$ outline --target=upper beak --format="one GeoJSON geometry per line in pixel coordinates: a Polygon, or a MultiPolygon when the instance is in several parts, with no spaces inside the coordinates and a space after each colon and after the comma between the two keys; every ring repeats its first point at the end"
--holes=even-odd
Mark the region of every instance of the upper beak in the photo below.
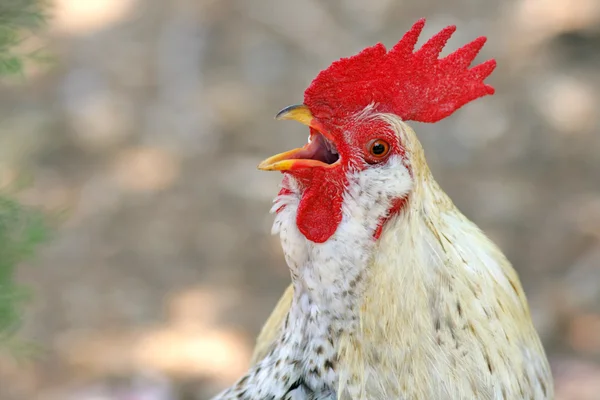
{"type": "MultiPolygon", "coordinates": [[[[307,149],[310,143],[303,147],[284,152],[265,159],[258,165],[258,169],[263,170],[271,171],[275,170],[284,171],[317,166],[330,166],[318,160],[302,158],[307,154],[307,149]]],[[[289,106],[281,110],[275,117],[276,120],[294,120],[313,128],[317,129],[319,125],[314,118],[307,106],[302,104],[289,106]]]]}
{"type": "Polygon", "coordinates": [[[300,104],[302,105],[293,105],[286,107],[277,113],[275,117],[276,120],[295,120],[305,125],[310,126],[313,119],[312,114],[306,105],[300,104]]]}

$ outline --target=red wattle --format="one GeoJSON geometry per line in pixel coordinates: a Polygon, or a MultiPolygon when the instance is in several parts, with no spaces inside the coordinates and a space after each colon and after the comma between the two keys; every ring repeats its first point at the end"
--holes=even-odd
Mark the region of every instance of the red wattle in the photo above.
{"type": "Polygon", "coordinates": [[[307,188],[300,201],[297,213],[296,221],[298,228],[303,235],[309,240],[316,243],[322,243],[328,240],[335,232],[342,219],[342,205],[343,199],[341,187],[326,181],[323,176],[318,177],[314,177],[311,186],[307,188]]]}

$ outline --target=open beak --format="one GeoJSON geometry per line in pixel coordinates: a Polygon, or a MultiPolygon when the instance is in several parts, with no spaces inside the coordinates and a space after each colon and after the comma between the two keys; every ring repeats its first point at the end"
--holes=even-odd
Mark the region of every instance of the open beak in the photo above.
{"type": "Polygon", "coordinates": [[[323,132],[322,126],[315,120],[307,106],[303,105],[295,105],[284,108],[276,115],[275,119],[280,120],[294,120],[299,122],[312,128],[308,143],[302,147],[278,154],[264,160],[258,165],[258,169],[269,171],[287,171],[315,167],[331,167],[339,161],[339,156],[335,145],[331,137],[323,132]]]}

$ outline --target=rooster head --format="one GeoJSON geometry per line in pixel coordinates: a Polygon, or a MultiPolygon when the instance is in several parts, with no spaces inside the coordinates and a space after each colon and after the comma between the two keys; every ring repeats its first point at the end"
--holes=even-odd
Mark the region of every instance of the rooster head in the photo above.
{"type": "MultiPolygon", "coordinates": [[[[417,22],[389,52],[381,43],[365,49],[355,56],[339,60],[318,74],[305,92],[303,104],[285,108],[277,114],[276,119],[290,119],[303,123],[310,128],[309,141],[305,146],[273,156],[260,163],[259,169],[283,171],[286,180],[293,180],[301,198],[296,216],[297,229],[310,241],[320,243],[327,241],[335,232],[343,217],[343,201],[353,177],[362,171],[375,170],[384,176],[402,167],[406,172],[401,179],[414,180],[417,165],[411,162],[410,146],[405,142],[406,137],[392,121],[436,122],[448,116],[467,103],[484,95],[493,94],[494,89],[482,81],[491,74],[496,65],[493,59],[473,67],[469,66],[486,41],[485,37],[478,38],[440,60],[439,54],[456,28],[450,25],[434,36],[418,50],[414,49],[425,22],[422,18],[417,22]]],[[[378,236],[385,221],[401,210],[410,194],[410,190],[396,193],[384,214],[377,216],[380,225],[373,235],[378,236]]],[[[373,197],[384,192],[391,179],[398,179],[398,175],[389,175],[389,179],[382,175],[364,189],[373,191],[373,197]]],[[[284,184],[281,194],[289,194],[289,185],[284,184]]]]}

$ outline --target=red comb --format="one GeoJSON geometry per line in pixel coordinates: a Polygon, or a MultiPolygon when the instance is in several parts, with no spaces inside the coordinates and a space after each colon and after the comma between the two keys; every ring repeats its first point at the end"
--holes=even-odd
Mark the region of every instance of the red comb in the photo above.
{"type": "Polygon", "coordinates": [[[436,122],[448,116],[466,103],[485,95],[494,93],[494,89],[482,81],[495,69],[496,63],[493,59],[471,68],[469,66],[486,41],[486,37],[480,37],[444,58],[438,59],[439,54],[457,27],[453,26],[447,27],[431,38],[418,51],[413,50],[425,23],[425,19],[418,20],[398,43],[388,53],[381,43],[365,49],[355,56],[334,62],[329,68],[320,72],[305,92],[304,102],[309,108],[315,118],[325,125],[338,124],[344,119],[349,118],[369,105],[374,104],[375,111],[393,113],[405,120],[424,122],[436,122]]]}

